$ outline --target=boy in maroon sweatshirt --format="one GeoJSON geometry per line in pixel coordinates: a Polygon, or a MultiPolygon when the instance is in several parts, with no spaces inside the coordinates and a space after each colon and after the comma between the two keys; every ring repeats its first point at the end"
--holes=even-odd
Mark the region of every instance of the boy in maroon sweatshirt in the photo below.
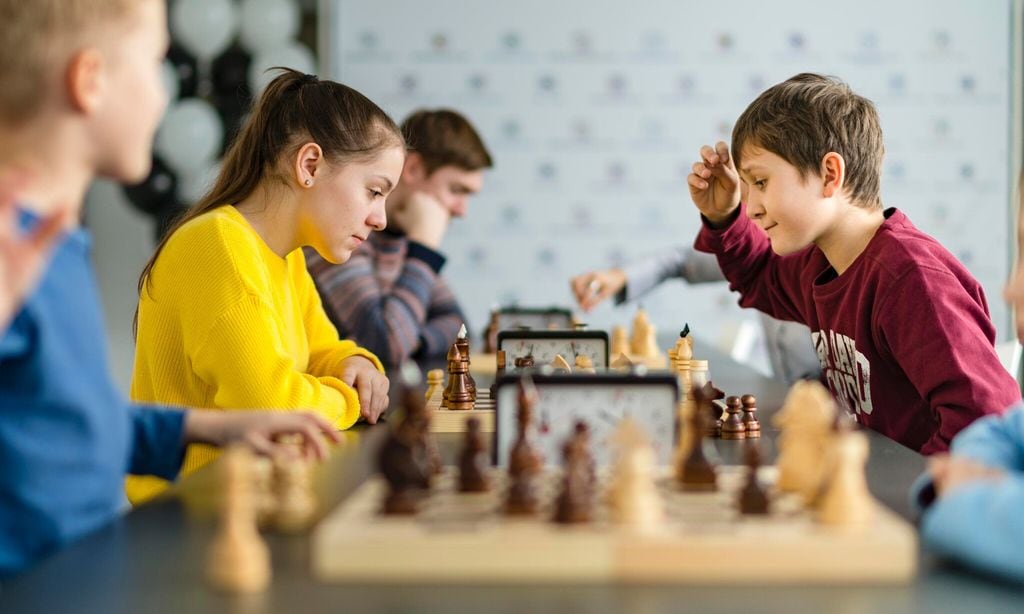
{"type": "Polygon", "coordinates": [[[724,142],[704,147],[688,178],[691,195],[705,222],[694,245],[698,250],[715,253],[732,289],[741,292],[741,306],[756,308],[774,317],[808,324],[827,384],[836,400],[859,422],[925,455],[947,450],[952,437],[978,417],[1001,412],[1021,398],[1017,383],[1001,365],[994,349],[995,332],[981,286],[961,264],[935,240],[914,227],[905,214],[893,208],[884,209],[878,192],[884,148],[878,117],[873,104],[836,79],[804,73],[766,90],[746,109],[734,126],[731,151],[724,142]]]}

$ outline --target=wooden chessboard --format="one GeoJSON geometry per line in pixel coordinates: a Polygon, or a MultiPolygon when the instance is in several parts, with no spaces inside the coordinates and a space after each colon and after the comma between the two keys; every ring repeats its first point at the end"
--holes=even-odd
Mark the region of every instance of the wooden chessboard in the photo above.
{"type": "Polygon", "coordinates": [[[426,402],[426,410],[432,411],[431,432],[449,433],[466,431],[466,421],[471,417],[475,417],[480,420],[482,433],[494,433],[495,403],[490,397],[490,391],[486,388],[479,388],[477,392],[477,399],[473,410],[449,410],[441,407],[443,391],[443,385],[426,402]]]}
{"type": "MultiPolygon", "coordinates": [[[[719,467],[719,493],[688,493],[680,491],[667,476],[658,481],[668,518],[654,533],[638,533],[610,524],[606,506],[599,506],[594,523],[569,527],[551,522],[552,502],[557,494],[557,472],[546,475],[543,499],[548,502],[536,519],[508,518],[500,512],[505,473],[495,469],[493,491],[481,494],[458,494],[453,471],[443,474],[416,517],[383,516],[379,512],[387,486],[380,477],[370,479],[321,523],[314,533],[312,563],[315,574],[324,581],[349,583],[418,581],[447,583],[660,582],[734,585],[751,584],[905,584],[915,575],[917,555],[916,531],[905,521],[880,505],[874,524],[864,530],[838,529],[817,524],[795,495],[772,495],[772,514],[762,517],[738,515],[735,504],[736,492],[743,486],[744,467],[719,467]]],[[[762,467],[760,475],[767,484],[774,481],[775,467],[762,467]]]]}

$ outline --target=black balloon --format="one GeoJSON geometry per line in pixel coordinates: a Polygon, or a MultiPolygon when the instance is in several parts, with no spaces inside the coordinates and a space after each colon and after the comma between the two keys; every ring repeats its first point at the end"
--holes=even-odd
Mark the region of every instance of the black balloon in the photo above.
{"type": "Polygon", "coordinates": [[[172,42],[167,54],[167,59],[174,67],[178,82],[178,98],[186,98],[195,96],[197,92],[198,82],[198,68],[196,59],[179,45],[172,42]]]}
{"type": "Polygon", "coordinates": [[[235,43],[214,60],[212,64],[213,103],[221,119],[225,134],[221,154],[225,152],[236,135],[246,113],[249,109],[252,102],[252,92],[248,82],[249,69],[252,62],[252,55],[235,43]]]}
{"type": "Polygon", "coordinates": [[[235,44],[226,49],[221,55],[214,59],[212,66],[212,79],[214,92],[219,96],[235,96],[247,103],[251,97],[252,93],[248,83],[248,73],[253,57],[239,45],[235,44]]]}
{"type": "Polygon", "coordinates": [[[138,184],[124,187],[124,192],[133,206],[145,213],[155,215],[161,210],[178,207],[177,189],[178,181],[176,174],[158,157],[154,155],[151,172],[148,177],[138,184]]]}

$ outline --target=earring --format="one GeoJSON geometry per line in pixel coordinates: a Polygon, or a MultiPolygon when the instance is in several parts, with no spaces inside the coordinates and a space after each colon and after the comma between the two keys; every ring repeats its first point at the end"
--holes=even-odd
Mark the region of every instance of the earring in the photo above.
{"type": "Polygon", "coordinates": [[[303,183],[307,186],[311,186],[313,182],[312,181],[311,179],[306,179],[303,183]]]}

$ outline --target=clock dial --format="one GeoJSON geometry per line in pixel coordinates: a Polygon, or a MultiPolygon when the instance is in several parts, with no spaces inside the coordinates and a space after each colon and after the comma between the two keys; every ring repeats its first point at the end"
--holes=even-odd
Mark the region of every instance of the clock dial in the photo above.
{"type": "Polygon", "coordinates": [[[536,330],[559,329],[573,329],[573,317],[570,310],[558,308],[537,308],[533,309],[527,308],[506,308],[498,311],[498,330],[513,330],[519,328],[524,328],[536,330]]]}
{"type": "MultiPolygon", "coordinates": [[[[531,433],[548,466],[561,466],[561,446],[572,433],[577,420],[588,423],[596,464],[606,466],[614,455],[609,440],[621,420],[627,416],[633,418],[644,430],[651,441],[660,464],[669,465],[672,460],[676,434],[677,381],[674,376],[666,374],[639,375],[635,374],[607,373],[593,376],[551,375],[533,375],[538,394],[531,433]]],[[[502,379],[497,390],[495,437],[494,447],[498,466],[504,466],[517,436],[517,377],[509,376],[502,379]]]]}
{"type": "Polygon", "coordinates": [[[604,331],[502,331],[498,337],[498,349],[505,351],[507,365],[514,365],[516,358],[533,355],[535,367],[551,364],[556,355],[560,355],[571,365],[575,365],[575,359],[580,356],[589,357],[595,369],[606,369],[608,365],[608,336],[604,331]]]}

